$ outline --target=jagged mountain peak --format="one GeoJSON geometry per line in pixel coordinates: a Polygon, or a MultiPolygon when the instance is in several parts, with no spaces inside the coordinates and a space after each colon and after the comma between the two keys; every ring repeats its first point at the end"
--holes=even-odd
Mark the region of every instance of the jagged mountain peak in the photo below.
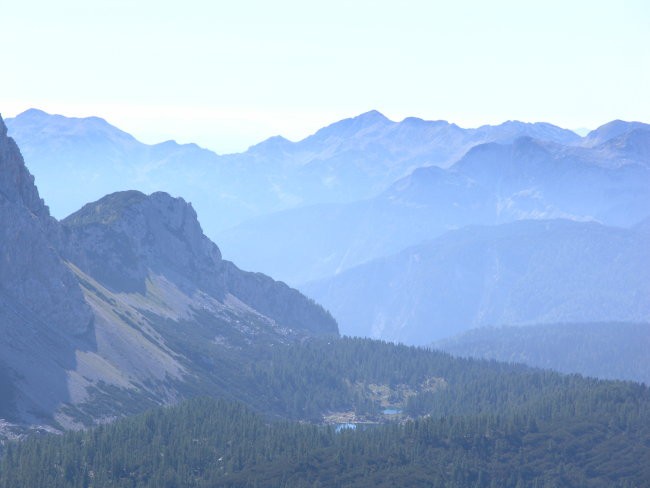
{"type": "Polygon", "coordinates": [[[392,122],[387,117],[377,110],[373,109],[358,115],[352,118],[354,120],[368,122],[372,123],[377,122],[387,122],[385,121],[392,122]]]}
{"type": "Polygon", "coordinates": [[[35,108],[29,108],[16,116],[17,119],[19,117],[26,120],[43,119],[53,116],[43,110],[35,108]]]}
{"type": "Polygon", "coordinates": [[[41,121],[46,120],[51,122],[55,122],[64,126],[70,127],[75,125],[79,126],[80,125],[86,126],[90,125],[99,126],[108,126],[116,130],[120,130],[110,124],[104,119],[98,116],[80,117],[69,117],[58,114],[53,114],[37,108],[31,108],[15,116],[15,119],[21,119],[24,121],[41,121]]]}
{"type": "Polygon", "coordinates": [[[510,119],[505,121],[500,124],[498,124],[494,127],[515,127],[517,128],[529,126],[536,126],[534,125],[543,126],[541,125],[551,126],[551,124],[539,123],[540,122],[532,123],[526,122],[514,119],[510,119]]]}
{"type": "Polygon", "coordinates": [[[442,128],[443,127],[452,127],[458,129],[460,128],[456,125],[445,120],[426,120],[418,117],[414,117],[410,116],[403,119],[399,124],[403,126],[407,126],[418,127],[422,126],[442,128]]]}
{"type": "Polygon", "coordinates": [[[65,226],[72,227],[94,224],[100,224],[120,228],[138,233],[138,229],[132,227],[144,224],[158,223],[164,226],[177,237],[185,239],[189,242],[204,237],[195,211],[191,204],[179,197],[175,198],[164,192],[155,192],[149,195],[135,190],[129,190],[110,194],[95,202],[87,204],[78,211],[65,218],[62,222],[65,226]]]}
{"type": "Polygon", "coordinates": [[[13,203],[18,203],[23,205],[36,215],[43,217],[49,217],[49,211],[40,197],[34,182],[34,177],[28,170],[25,165],[22,156],[18,147],[12,138],[8,136],[8,129],[0,115],[0,196],[3,197],[13,203]]]}
{"type": "Polygon", "coordinates": [[[81,293],[72,276],[59,259],[56,248],[60,236],[58,224],[49,214],[48,208],[40,197],[32,176],[26,167],[21,153],[13,139],[7,136],[7,129],[0,116],[0,224],[0,302],[0,330],[16,322],[27,322],[29,326],[61,332],[81,333],[86,331],[92,320],[90,313],[83,300],[81,293]]]}
{"type": "Polygon", "coordinates": [[[220,248],[204,235],[193,207],[181,198],[175,198],[164,192],[158,192],[147,195],[137,191],[125,191],[111,194],[82,208],[62,221],[67,234],[66,258],[84,272],[112,291],[149,295],[151,283],[166,282],[182,290],[186,296],[206,294],[213,299],[225,304],[230,296],[280,324],[293,330],[318,334],[337,334],[337,323],[321,308],[309,301],[297,291],[262,274],[244,272],[228,261],[222,260],[220,248]]]}
{"type": "Polygon", "coordinates": [[[82,225],[95,223],[108,225],[118,221],[126,221],[150,210],[155,210],[159,213],[159,217],[174,229],[178,230],[188,222],[200,230],[200,225],[192,205],[180,197],[176,198],[165,192],[155,192],[149,195],[136,190],[128,190],[109,194],[95,202],[89,203],[63,220],[64,224],[70,226],[82,225]]]}
{"type": "Polygon", "coordinates": [[[333,123],[319,130],[313,135],[305,139],[306,142],[310,142],[330,139],[331,137],[344,138],[351,137],[362,132],[377,128],[377,129],[396,124],[376,110],[372,110],[353,117],[344,119],[333,123]]]}
{"type": "Polygon", "coordinates": [[[218,247],[204,235],[192,205],[161,191],[147,195],[138,191],[115,192],[87,205],[60,222],[49,216],[19,151],[0,118],[0,360],[1,393],[0,416],[29,424],[55,421],[67,427],[105,414],[123,415],[124,405],[104,400],[119,391],[128,395],[130,405],[138,409],[148,405],[176,400],[196,387],[207,393],[209,387],[197,386],[196,377],[213,378],[216,364],[205,364],[205,348],[222,353],[260,344],[283,343],[314,335],[336,336],[338,332],[336,321],[323,309],[293,289],[262,274],[244,272],[228,261],[223,261],[218,247]],[[87,406],[94,413],[84,413],[87,406]]]}
{"type": "Polygon", "coordinates": [[[254,152],[258,152],[263,153],[268,151],[275,152],[281,152],[291,147],[294,143],[284,137],[280,135],[276,135],[269,138],[261,142],[250,147],[248,151],[254,152]]]}
{"type": "Polygon", "coordinates": [[[71,258],[92,275],[100,275],[106,285],[118,290],[143,292],[146,280],[151,271],[186,277],[206,287],[215,294],[220,292],[219,284],[206,281],[201,270],[218,268],[221,261],[221,254],[217,246],[204,235],[193,207],[181,198],[175,198],[164,192],[157,192],[150,195],[131,190],[110,194],[97,201],[88,204],[62,221],[63,226],[74,236],[71,240],[78,245],[70,248],[71,258]],[[86,249],[94,249],[92,254],[86,253],[86,249]]]}

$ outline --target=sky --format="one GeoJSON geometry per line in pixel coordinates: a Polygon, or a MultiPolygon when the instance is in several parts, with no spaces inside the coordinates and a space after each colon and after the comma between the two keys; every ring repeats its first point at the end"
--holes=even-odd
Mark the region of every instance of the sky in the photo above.
{"type": "Polygon", "coordinates": [[[0,25],[3,39],[0,82],[0,114],[9,118],[31,107],[69,116],[100,116],[148,144],[170,139],[196,143],[222,153],[240,151],[277,133],[295,141],[334,121],[375,109],[396,121],[411,115],[430,120],[446,119],[466,128],[508,120],[545,121],[572,129],[593,128],[613,119],[650,121],[650,1],[479,1],[359,0],[297,1],[131,0],[0,0],[0,25]]]}

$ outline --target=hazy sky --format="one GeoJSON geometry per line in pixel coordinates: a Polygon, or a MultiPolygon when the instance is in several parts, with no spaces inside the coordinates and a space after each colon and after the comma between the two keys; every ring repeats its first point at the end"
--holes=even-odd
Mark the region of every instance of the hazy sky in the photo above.
{"type": "Polygon", "coordinates": [[[569,128],[594,127],[615,118],[650,122],[650,2],[641,1],[408,1],[303,1],[101,0],[0,0],[2,51],[0,85],[0,113],[7,118],[31,107],[71,116],[98,115],[149,143],[173,138],[181,142],[195,142],[220,152],[237,151],[276,133],[297,140],[336,120],[376,108],[395,121],[411,115],[427,119],[446,119],[467,127],[513,119],[552,122],[569,128]]]}

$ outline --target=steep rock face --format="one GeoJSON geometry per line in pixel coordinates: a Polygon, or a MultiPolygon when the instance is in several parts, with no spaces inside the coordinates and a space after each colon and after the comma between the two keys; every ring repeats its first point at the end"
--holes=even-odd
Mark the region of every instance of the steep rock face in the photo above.
{"type": "Polygon", "coordinates": [[[96,202],[85,205],[82,209],[61,221],[68,234],[67,256],[81,269],[105,285],[118,291],[145,292],[145,281],[150,271],[168,275],[173,280],[183,279],[217,295],[223,294],[223,287],[211,274],[220,267],[221,255],[217,246],[204,236],[193,208],[182,199],[174,199],[161,192],[148,196],[136,191],[126,191],[109,195],[96,202]]]}
{"type": "Polygon", "coordinates": [[[304,297],[297,291],[262,274],[241,271],[234,264],[223,260],[218,247],[204,235],[192,206],[180,198],[173,198],[166,193],[158,192],[148,196],[136,191],[117,192],[88,205],[62,221],[66,234],[66,256],[81,270],[114,292],[147,294],[147,282],[151,276],[162,276],[189,295],[201,292],[222,303],[229,295],[281,325],[302,333],[321,335],[338,334],[336,323],[323,309],[304,297]]]}
{"type": "Polygon", "coordinates": [[[175,199],[161,192],[148,196],[138,192],[120,192],[88,205],[61,224],[50,216],[17,147],[0,119],[0,418],[23,425],[75,427],[109,419],[196,394],[225,395],[253,403],[256,399],[254,386],[238,383],[237,373],[258,347],[298,340],[310,335],[337,335],[337,324],[324,310],[294,290],[263,275],[242,272],[231,263],[222,260],[219,248],[204,236],[192,207],[181,199],[175,199]]]}
{"type": "Polygon", "coordinates": [[[7,137],[7,129],[0,118],[0,223],[0,263],[0,294],[3,301],[14,309],[15,316],[21,315],[21,309],[26,309],[46,326],[66,333],[79,334],[87,331],[92,322],[92,315],[72,274],[60,260],[55,247],[60,236],[57,222],[49,216],[48,209],[40,198],[32,176],[25,166],[19,150],[14,141],[7,137]]]}
{"type": "Polygon", "coordinates": [[[1,118],[0,121],[0,165],[2,163],[0,175],[0,191],[4,200],[14,203],[22,205],[37,217],[45,217],[49,216],[48,212],[42,199],[40,199],[37,188],[34,184],[34,178],[29,172],[25,166],[22,156],[18,147],[13,139],[7,136],[7,129],[1,118]]]}

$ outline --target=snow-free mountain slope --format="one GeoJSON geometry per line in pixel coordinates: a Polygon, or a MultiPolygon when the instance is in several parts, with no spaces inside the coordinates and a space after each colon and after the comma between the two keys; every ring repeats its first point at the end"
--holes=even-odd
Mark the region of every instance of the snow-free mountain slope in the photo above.
{"type": "MultiPolygon", "coordinates": [[[[375,258],[395,253],[405,248],[436,237],[449,230],[467,225],[490,225],[524,219],[567,218],[577,220],[595,220],[608,225],[629,226],[650,214],[650,168],[637,153],[630,152],[617,156],[598,148],[572,147],[522,136],[510,143],[487,143],[475,146],[448,169],[432,166],[420,168],[396,182],[376,198],[349,204],[323,205],[290,210],[255,219],[217,234],[224,254],[246,268],[259,269],[294,285],[325,277],[375,258]]],[[[650,131],[639,136],[650,142],[650,131]]]]}
{"type": "Polygon", "coordinates": [[[22,147],[32,170],[41,182],[42,192],[57,217],[63,217],[86,203],[118,190],[137,189],[146,193],[162,191],[183,196],[191,201],[200,213],[206,233],[213,238],[218,231],[253,217],[299,206],[322,203],[343,203],[373,197],[399,178],[424,165],[449,166],[475,144],[492,141],[507,143],[523,135],[565,144],[577,144],[581,139],[573,132],[543,123],[531,124],[513,121],[496,126],[485,126],[475,129],[464,129],[444,121],[427,121],[411,117],[397,123],[374,111],[333,123],[301,141],[293,142],[278,136],[254,145],[247,152],[220,156],[192,144],[181,145],[171,141],[148,146],[99,118],[68,118],[31,109],[6,122],[11,134],[22,147]]]}
{"type": "Polygon", "coordinates": [[[500,361],[523,363],[537,367],[607,379],[618,379],[642,382],[650,385],[650,357],[647,352],[650,347],[650,323],[569,323],[512,327],[484,327],[470,330],[457,336],[434,343],[433,346],[459,356],[492,359],[500,361]]]}
{"type": "Polygon", "coordinates": [[[38,179],[43,195],[53,208],[55,217],[63,217],[76,210],[89,201],[94,201],[108,193],[136,188],[146,192],[151,192],[162,189],[175,193],[193,184],[198,190],[207,191],[208,186],[203,186],[202,182],[208,167],[212,172],[219,169],[216,155],[193,144],[180,145],[172,141],[151,145],[142,144],[132,136],[97,117],[81,118],[69,118],[32,109],[8,120],[9,135],[17,141],[32,171],[38,179]]]}
{"type": "Polygon", "coordinates": [[[634,230],[608,227],[592,222],[577,222],[566,220],[534,220],[487,227],[471,227],[449,232],[431,242],[407,249],[395,255],[371,261],[330,278],[303,285],[302,290],[330,310],[339,323],[342,333],[421,345],[479,326],[569,322],[650,321],[650,236],[634,230]]]}
{"type": "Polygon", "coordinates": [[[256,400],[255,387],[234,379],[254,347],[298,341],[310,336],[337,336],[337,325],[328,313],[295,290],[260,273],[246,273],[222,258],[219,249],[203,234],[193,208],[183,200],[160,192],[149,196],[133,191],[114,193],[81,209],[61,223],[50,217],[15,142],[6,136],[6,129],[0,118],[0,260],[4,263],[0,270],[0,417],[25,425],[74,426],[93,423],[194,394],[226,395],[252,403],[256,400]]]}
{"type": "Polygon", "coordinates": [[[189,296],[204,293],[222,302],[231,296],[276,322],[295,331],[308,332],[312,334],[337,335],[336,325],[328,314],[294,290],[261,274],[242,272],[230,262],[222,259],[218,247],[204,235],[193,207],[180,198],[173,198],[162,191],[148,196],[136,191],[129,191],[112,194],[87,205],[61,222],[67,233],[69,245],[65,252],[66,258],[81,270],[109,289],[118,292],[146,294],[150,281],[156,277],[173,284],[189,296]]]}
{"type": "Polygon", "coordinates": [[[631,122],[619,120],[616,120],[609,122],[588,133],[582,144],[588,147],[593,147],[638,129],[645,130],[650,129],[650,125],[640,122],[631,122]]]}

